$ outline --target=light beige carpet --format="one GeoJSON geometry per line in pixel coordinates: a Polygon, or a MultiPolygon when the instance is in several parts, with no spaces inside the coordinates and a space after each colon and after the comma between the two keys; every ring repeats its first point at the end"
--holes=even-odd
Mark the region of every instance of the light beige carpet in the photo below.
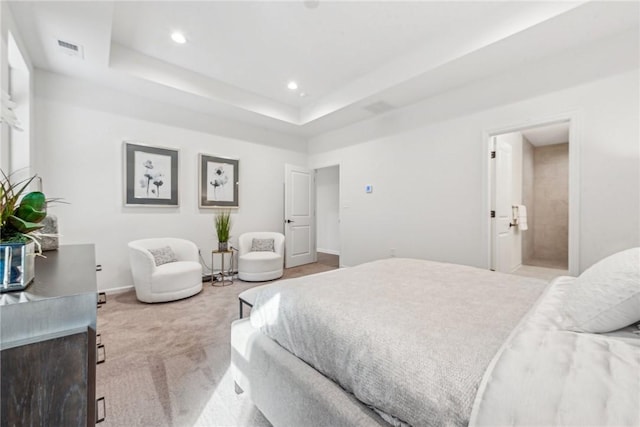
{"type": "MultiPolygon", "coordinates": [[[[236,395],[229,370],[230,352],[230,323],[238,317],[238,294],[247,289],[265,283],[249,283],[236,280],[232,286],[216,287],[203,283],[203,292],[193,297],[169,303],[147,304],[138,302],[133,291],[111,296],[105,306],[98,310],[98,329],[106,348],[106,362],[97,367],[97,395],[106,397],[106,419],[102,426],[267,426],[271,425],[244,394],[236,395]]],[[[285,270],[285,279],[337,268],[337,257],[321,256],[318,263],[285,270]]]]}

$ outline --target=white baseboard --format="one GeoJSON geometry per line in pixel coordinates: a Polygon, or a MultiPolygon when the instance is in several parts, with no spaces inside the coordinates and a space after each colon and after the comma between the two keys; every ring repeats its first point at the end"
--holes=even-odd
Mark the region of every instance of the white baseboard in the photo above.
{"type": "Polygon", "coordinates": [[[340,255],[340,252],[335,250],[327,249],[317,248],[317,252],[320,252],[335,255],[340,255]]]}
{"type": "Polygon", "coordinates": [[[99,289],[99,292],[104,292],[108,295],[123,293],[134,289],[134,285],[130,285],[128,286],[119,287],[113,288],[103,289],[99,289]]]}

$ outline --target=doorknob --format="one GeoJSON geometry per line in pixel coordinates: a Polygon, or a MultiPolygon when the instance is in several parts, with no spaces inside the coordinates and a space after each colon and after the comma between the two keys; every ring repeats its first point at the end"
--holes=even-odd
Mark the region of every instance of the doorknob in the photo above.
{"type": "Polygon", "coordinates": [[[294,223],[295,221],[288,219],[284,221],[286,222],[284,223],[294,223]]]}

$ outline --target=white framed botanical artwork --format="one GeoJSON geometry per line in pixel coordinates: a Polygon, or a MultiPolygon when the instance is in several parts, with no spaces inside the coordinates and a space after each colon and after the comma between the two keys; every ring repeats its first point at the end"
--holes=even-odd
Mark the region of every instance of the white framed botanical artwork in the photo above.
{"type": "Polygon", "coordinates": [[[179,153],[177,149],[151,146],[125,141],[124,145],[125,193],[125,206],[174,207],[179,206],[178,199],[179,177],[178,173],[179,153]]]}
{"type": "Polygon", "coordinates": [[[239,207],[239,159],[220,157],[203,154],[199,154],[199,208],[235,208],[239,207]]]}

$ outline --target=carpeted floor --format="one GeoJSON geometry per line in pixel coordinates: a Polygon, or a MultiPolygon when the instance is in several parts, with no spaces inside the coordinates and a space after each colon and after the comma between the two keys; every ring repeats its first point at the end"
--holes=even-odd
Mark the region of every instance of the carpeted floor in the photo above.
{"type": "MultiPolygon", "coordinates": [[[[97,395],[106,397],[106,419],[102,426],[190,426],[269,426],[270,424],[245,395],[236,395],[229,370],[230,350],[229,338],[231,322],[238,318],[238,294],[245,290],[264,283],[249,283],[236,280],[232,286],[213,287],[205,283],[201,293],[193,297],[169,303],[147,304],[138,302],[133,291],[110,296],[107,304],[98,310],[98,329],[106,349],[106,362],[97,367],[97,395]]],[[[337,268],[337,256],[319,254],[319,262],[286,270],[283,279],[297,277],[337,268]]]]}

